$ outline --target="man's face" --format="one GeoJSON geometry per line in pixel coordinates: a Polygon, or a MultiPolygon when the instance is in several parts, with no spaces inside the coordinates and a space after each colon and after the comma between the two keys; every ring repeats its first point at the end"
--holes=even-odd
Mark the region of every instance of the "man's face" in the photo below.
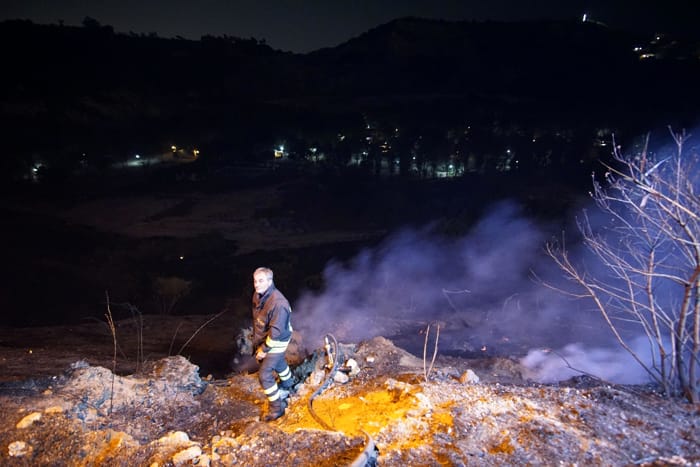
{"type": "Polygon", "coordinates": [[[262,294],[266,292],[272,283],[272,279],[267,276],[264,272],[260,272],[253,275],[254,282],[254,286],[255,290],[258,294],[262,294]]]}

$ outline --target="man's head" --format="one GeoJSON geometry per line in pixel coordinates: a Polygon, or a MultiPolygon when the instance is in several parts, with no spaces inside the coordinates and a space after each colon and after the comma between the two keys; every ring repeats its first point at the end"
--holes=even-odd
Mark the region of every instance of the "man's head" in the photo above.
{"type": "Polygon", "coordinates": [[[271,269],[264,267],[260,267],[255,270],[253,275],[253,279],[255,291],[259,294],[263,294],[272,286],[273,282],[273,272],[271,269]]]}

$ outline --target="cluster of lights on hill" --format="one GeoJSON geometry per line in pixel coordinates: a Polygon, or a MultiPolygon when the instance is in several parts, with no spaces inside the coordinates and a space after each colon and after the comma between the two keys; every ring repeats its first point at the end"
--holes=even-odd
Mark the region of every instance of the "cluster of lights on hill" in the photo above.
{"type": "MultiPolygon", "coordinates": [[[[637,55],[640,60],[661,59],[688,60],[686,59],[700,60],[700,48],[691,44],[675,38],[668,34],[660,33],[655,33],[649,39],[647,43],[635,46],[633,50],[637,55]]],[[[592,18],[588,13],[584,13],[581,19],[583,23],[591,23],[602,26],[607,27],[605,23],[599,21],[592,18]]]]}

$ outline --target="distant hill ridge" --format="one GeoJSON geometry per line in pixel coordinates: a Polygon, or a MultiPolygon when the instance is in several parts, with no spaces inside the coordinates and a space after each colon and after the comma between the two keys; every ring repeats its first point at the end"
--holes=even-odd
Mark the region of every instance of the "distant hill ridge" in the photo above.
{"type": "Polygon", "coordinates": [[[304,86],[310,82],[330,82],[329,90],[354,89],[347,76],[339,83],[333,81],[338,67],[351,71],[353,67],[365,67],[355,71],[353,78],[371,81],[380,72],[397,74],[423,69],[428,79],[440,79],[438,73],[456,76],[473,86],[477,74],[485,82],[511,86],[514,78],[525,79],[530,86],[553,75],[569,78],[571,73],[595,75],[592,71],[605,72],[608,81],[613,71],[638,72],[639,58],[633,49],[644,39],[595,24],[576,21],[481,22],[452,22],[408,17],[395,20],[372,29],[338,46],[300,55],[274,50],[261,41],[226,36],[222,37],[205,36],[199,41],[159,38],[155,36],[115,33],[111,27],[97,24],[84,27],[41,25],[19,20],[0,22],[0,49],[14,73],[2,79],[7,84],[19,81],[25,89],[31,89],[32,79],[48,71],[59,71],[64,75],[52,76],[60,87],[71,87],[60,78],[87,82],[99,78],[103,86],[143,85],[149,81],[158,80],[158,87],[172,85],[181,89],[191,87],[182,81],[191,81],[194,86],[210,86],[213,81],[232,80],[253,84],[261,79],[270,87],[253,86],[257,92],[293,95],[319,91],[318,85],[304,86]],[[275,79],[266,79],[273,75],[284,76],[294,84],[280,90],[275,79]],[[204,84],[197,78],[203,74],[211,76],[204,84]],[[439,70],[424,70],[437,65],[439,70]],[[247,70],[240,76],[241,67],[247,70]]]}
{"type": "Polygon", "coordinates": [[[370,55],[377,53],[386,57],[395,56],[460,56],[467,58],[478,56],[484,47],[489,51],[499,51],[503,53],[514,53],[524,50],[545,47],[545,51],[564,51],[573,46],[586,49],[598,47],[603,44],[615,47],[619,52],[631,57],[632,49],[627,47],[639,39],[624,33],[616,32],[596,24],[573,21],[477,22],[465,21],[454,22],[407,17],[394,20],[372,29],[333,48],[322,49],[310,54],[347,54],[352,52],[370,55]]]}
{"type": "Polygon", "coordinates": [[[257,39],[206,36],[198,41],[119,33],[93,20],[80,27],[35,24],[28,21],[13,20],[0,23],[0,49],[7,72],[0,75],[0,120],[9,135],[9,147],[23,147],[27,140],[35,144],[103,138],[145,140],[170,134],[230,133],[248,135],[270,127],[283,128],[300,120],[323,120],[326,113],[343,114],[387,109],[398,114],[407,114],[417,100],[438,106],[471,105],[484,112],[503,103],[522,102],[553,108],[603,112],[605,108],[637,110],[647,108],[688,111],[700,104],[700,60],[692,54],[696,43],[684,46],[690,55],[670,60],[640,60],[638,45],[647,39],[592,23],[576,21],[481,22],[451,22],[408,17],[398,19],[376,27],[340,45],[302,55],[275,50],[257,39]],[[311,111],[322,117],[308,116],[311,111]]]}

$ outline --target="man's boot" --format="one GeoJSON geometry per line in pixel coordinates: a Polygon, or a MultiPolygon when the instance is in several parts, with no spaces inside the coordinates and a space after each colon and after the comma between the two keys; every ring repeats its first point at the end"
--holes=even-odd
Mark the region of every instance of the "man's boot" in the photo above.
{"type": "Polygon", "coordinates": [[[286,403],[283,399],[279,399],[270,402],[269,405],[268,413],[263,417],[263,421],[268,422],[275,420],[281,417],[285,414],[286,403]]]}

